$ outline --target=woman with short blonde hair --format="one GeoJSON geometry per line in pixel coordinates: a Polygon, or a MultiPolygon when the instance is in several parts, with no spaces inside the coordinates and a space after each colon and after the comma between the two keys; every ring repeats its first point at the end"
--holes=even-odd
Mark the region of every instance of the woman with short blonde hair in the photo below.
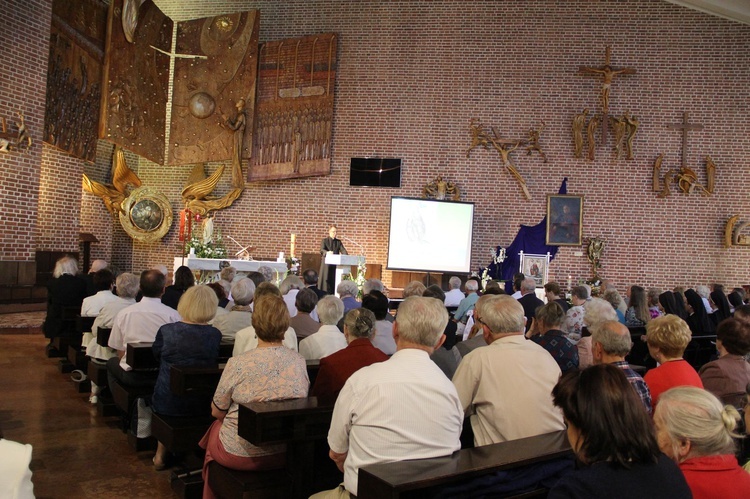
{"type": "Polygon", "coordinates": [[[659,366],[648,371],[644,377],[652,396],[652,408],[656,407],[661,394],[673,387],[686,385],[703,388],[702,382],[697,372],[683,357],[684,352],[691,339],[690,330],[686,322],[675,315],[666,315],[650,321],[646,327],[647,334],[646,339],[650,356],[658,362],[659,366]]]}
{"type": "MultiPolygon", "coordinates": [[[[199,393],[191,393],[184,395],[175,395],[170,388],[171,366],[216,367],[221,339],[221,332],[207,323],[215,316],[218,303],[216,293],[206,285],[199,285],[188,288],[182,296],[178,305],[178,311],[182,317],[181,321],[161,326],[156,335],[153,345],[154,356],[159,360],[159,371],[152,398],[152,408],[155,413],[170,416],[184,417],[207,416],[210,397],[199,393]]],[[[160,441],[153,462],[156,470],[165,469],[166,448],[160,441]]]]}
{"type": "Polygon", "coordinates": [[[739,437],[734,432],[740,417],[738,411],[731,405],[724,406],[714,395],[702,389],[685,386],[670,389],[662,394],[654,415],[657,440],[660,450],[677,462],[683,472],[695,499],[742,497],[750,497],[750,475],[740,467],[734,454],[735,450],[734,438],[739,437]]]}

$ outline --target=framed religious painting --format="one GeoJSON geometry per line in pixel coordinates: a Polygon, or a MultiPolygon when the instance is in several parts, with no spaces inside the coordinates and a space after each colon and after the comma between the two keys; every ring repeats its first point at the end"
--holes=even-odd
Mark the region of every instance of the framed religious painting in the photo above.
{"type": "Polygon", "coordinates": [[[569,246],[581,246],[582,239],[583,196],[573,195],[553,195],[547,195],[547,210],[546,245],[569,246]]]}
{"type": "Polygon", "coordinates": [[[548,280],[549,263],[551,256],[549,252],[545,255],[539,254],[527,254],[522,251],[519,253],[520,259],[519,272],[534,279],[537,287],[541,289],[548,280]]]}

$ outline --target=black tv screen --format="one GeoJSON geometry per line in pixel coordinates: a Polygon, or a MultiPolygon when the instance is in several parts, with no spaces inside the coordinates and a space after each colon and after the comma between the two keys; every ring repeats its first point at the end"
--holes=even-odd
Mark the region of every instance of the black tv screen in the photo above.
{"type": "Polygon", "coordinates": [[[396,188],[400,187],[401,167],[401,159],[387,158],[352,158],[350,166],[350,186],[358,186],[391,187],[396,188]]]}

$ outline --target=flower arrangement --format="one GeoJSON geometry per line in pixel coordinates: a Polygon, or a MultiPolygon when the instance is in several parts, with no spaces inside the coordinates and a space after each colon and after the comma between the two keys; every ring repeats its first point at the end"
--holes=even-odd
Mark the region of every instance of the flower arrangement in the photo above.
{"type": "Polygon", "coordinates": [[[362,298],[362,292],[363,286],[365,282],[366,266],[363,260],[360,260],[358,267],[357,274],[354,278],[349,274],[344,274],[341,279],[348,280],[353,280],[359,289],[357,298],[362,298]]]}
{"type": "Polygon", "coordinates": [[[217,228],[210,241],[205,242],[202,236],[193,235],[186,245],[186,250],[189,254],[192,250],[197,258],[204,258],[217,259],[226,258],[227,254],[227,251],[223,243],[221,231],[217,228]]]}
{"type": "Polygon", "coordinates": [[[492,261],[487,267],[480,269],[481,274],[476,276],[481,280],[483,290],[487,282],[493,279],[501,280],[502,276],[502,264],[507,257],[505,247],[497,246],[495,250],[490,250],[492,261]]]}
{"type": "Polygon", "coordinates": [[[289,273],[292,274],[297,275],[298,273],[300,262],[299,258],[287,256],[285,260],[286,263],[289,270],[289,273]]]}

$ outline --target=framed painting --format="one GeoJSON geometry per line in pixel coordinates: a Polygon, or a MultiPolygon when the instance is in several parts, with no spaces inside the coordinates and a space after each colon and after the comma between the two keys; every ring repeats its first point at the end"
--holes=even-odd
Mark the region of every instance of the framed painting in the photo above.
{"type": "Polygon", "coordinates": [[[535,280],[537,289],[543,287],[546,282],[548,282],[548,276],[549,262],[551,256],[549,252],[545,255],[537,254],[527,254],[523,252],[520,252],[520,262],[519,271],[525,275],[531,277],[535,280]]]}
{"type": "Polygon", "coordinates": [[[583,196],[573,195],[550,195],[547,195],[547,217],[546,240],[546,245],[571,246],[581,246],[582,240],[583,196]]]}

